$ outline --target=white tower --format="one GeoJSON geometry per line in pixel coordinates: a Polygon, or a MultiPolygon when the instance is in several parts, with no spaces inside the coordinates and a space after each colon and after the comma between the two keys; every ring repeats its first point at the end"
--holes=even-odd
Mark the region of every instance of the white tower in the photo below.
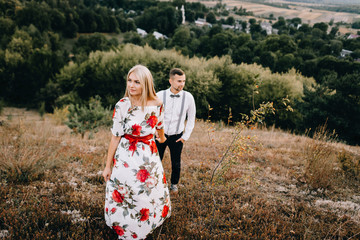
{"type": "Polygon", "coordinates": [[[182,16],[182,24],[185,24],[185,11],[184,6],[183,4],[181,8],[182,16]]]}

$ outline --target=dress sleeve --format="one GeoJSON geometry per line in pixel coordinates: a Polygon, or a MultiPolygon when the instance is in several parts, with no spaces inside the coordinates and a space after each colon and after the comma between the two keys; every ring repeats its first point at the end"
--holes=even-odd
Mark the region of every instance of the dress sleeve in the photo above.
{"type": "Polygon", "coordinates": [[[113,124],[111,130],[112,134],[115,136],[119,137],[123,135],[124,135],[123,124],[123,119],[124,117],[122,112],[122,108],[124,108],[124,104],[121,104],[123,103],[119,101],[115,106],[113,114],[113,124]]]}
{"type": "Polygon", "coordinates": [[[164,127],[164,122],[163,124],[164,118],[164,106],[162,103],[159,107],[159,112],[158,121],[156,127],[156,129],[163,129],[164,127]]]}

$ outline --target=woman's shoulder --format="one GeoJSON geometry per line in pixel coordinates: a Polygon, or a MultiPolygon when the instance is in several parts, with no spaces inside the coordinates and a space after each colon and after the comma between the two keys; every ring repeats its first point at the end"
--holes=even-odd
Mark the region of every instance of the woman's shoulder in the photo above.
{"type": "Polygon", "coordinates": [[[128,97],[124,97],[122,98],[117,102],[119,103],[130,102],[130,99],[128,97]]]}
{"type": "Polygon", "coordinates": [[[123,106],[124,106],[130,103],[130,99],[127,97],[123,97],[125,98],[121,98],[116,104],[116,106],[120,106],[118,107],[123,106]]]}

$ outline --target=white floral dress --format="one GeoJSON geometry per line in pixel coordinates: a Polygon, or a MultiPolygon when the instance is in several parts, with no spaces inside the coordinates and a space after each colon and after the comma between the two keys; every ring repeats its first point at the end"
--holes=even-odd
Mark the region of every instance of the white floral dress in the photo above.
{"type": "Polygon", "coordinates": [[[122,137],[118,146],[113,160],[114,165],[110,179],[106,185],[105,210],[105,216],[106,224],[115,230],[120,239],[143,239],[157,227],[161,225],[170,215],[171,209],[169,192],[164,172],[157,150],[154,138],[155,130],[163,128],[163,106],[145,106],[144,111],[139,107],[132,107],[129,98],[123,98],[115,106],[113,117],[113,126],[111,130],[113,135],[122,137]]]}

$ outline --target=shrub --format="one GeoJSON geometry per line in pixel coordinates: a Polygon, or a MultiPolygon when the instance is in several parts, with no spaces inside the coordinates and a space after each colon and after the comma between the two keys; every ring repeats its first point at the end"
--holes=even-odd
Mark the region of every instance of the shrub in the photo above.
{"type": "Polygon", "coordinates": [[[53,114],[50,115],[52,119],[53,119],[55,123],[59,125],[60,124],[64,124],[67,120],[67,116],[69,113],[69,109],[68,111],[69,106],[64,106],[66,107],[59,108],[55,107],[53,114]]]}
{"type": "Polygon", "coordinates": [[[338,153],[337,158],[340,164],[341,168],[344,172],[346,177],[348,178],[352,178],[359,179],[360,177],[360,161],[355,159],[352,155],[344,150],[342,150],[342,151],[338,153]]]}
{"type": "Polygon", "coordinates": [[[109,109],[106,109],[101,106],[101,100],[99,96],[94,97],[96,98],[91,98],[89,102],[88,106],[83,105],[83,106],[71,104],[68,109],[69,113],[68,116],[68,120],[65,124],[76,134],[81,134],[82,138],[83,138],[86,132],[90,131],[89,139],[91,137],[93,132],[98,132],[98,127],[103,126],[111,126],[111,113],[109,109]]]}

